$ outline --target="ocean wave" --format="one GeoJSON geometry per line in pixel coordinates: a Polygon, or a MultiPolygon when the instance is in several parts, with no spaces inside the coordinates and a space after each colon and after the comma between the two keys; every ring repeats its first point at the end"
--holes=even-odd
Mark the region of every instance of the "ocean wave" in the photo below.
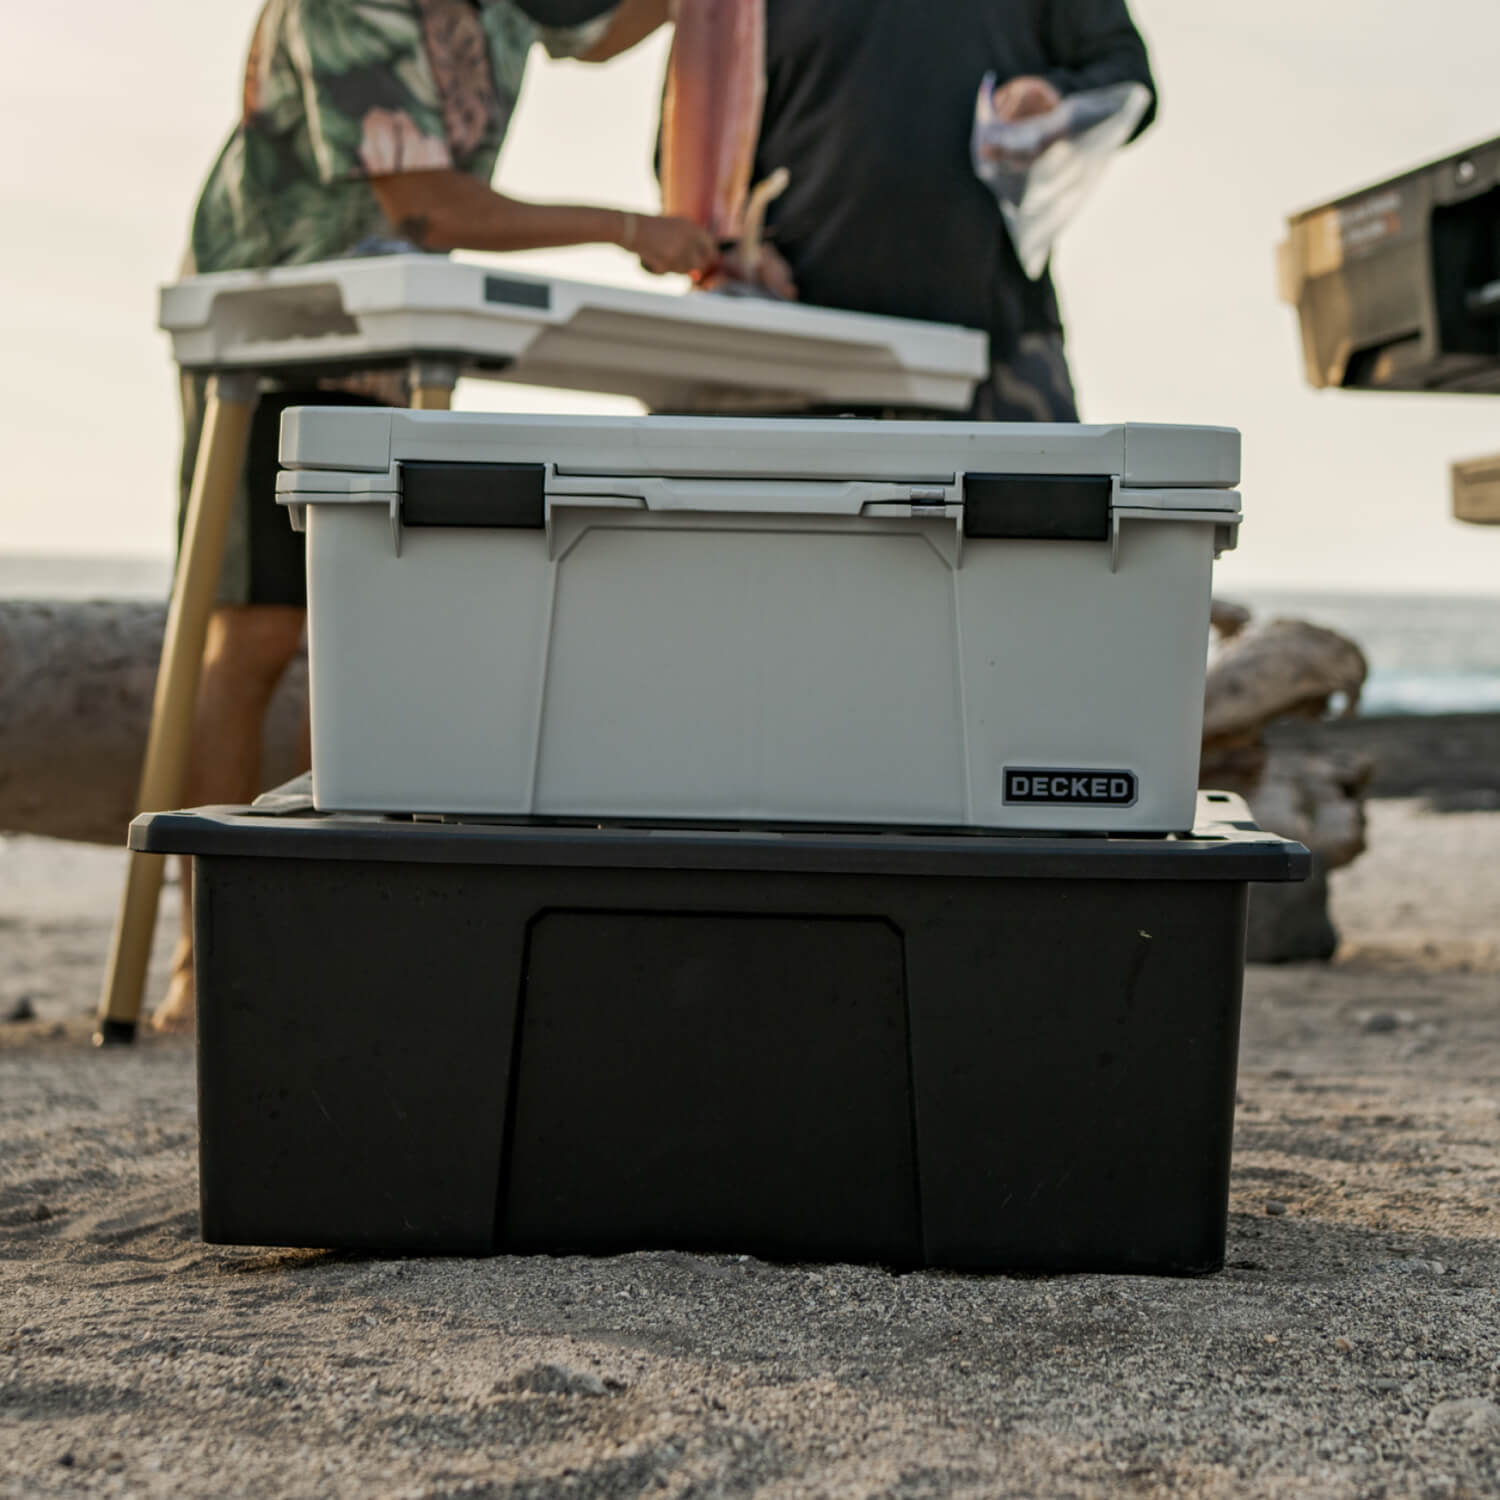
{"type": "Polygon", "coordinates": [[[1455,671],[1443,672],[1384,672],[1377,670],[1370,675],[1361,703],[1361,712],[1366,715],[1385,714],[1500,713],[1500,673],[1455,671]]]}

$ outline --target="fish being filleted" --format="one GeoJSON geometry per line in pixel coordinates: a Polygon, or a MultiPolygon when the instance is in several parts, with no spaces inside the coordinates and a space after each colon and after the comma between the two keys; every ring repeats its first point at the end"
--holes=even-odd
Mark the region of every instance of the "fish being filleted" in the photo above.
{"type": "MultiPolygon", "coordinates": [[[[759,255],[766,206],[787,185],[788,174],[781,169],[751,190],[751,179],[765,91],[765,0],[681,0],[668,68],[662,115],[661,170],[663,213],[697,221],[719,240],[722,255],[733,255],[737,272],[752,280],[759,255]]],[[[700,285],[713,286],[725,277],[723,261],[698,277],[700,285]]]]}

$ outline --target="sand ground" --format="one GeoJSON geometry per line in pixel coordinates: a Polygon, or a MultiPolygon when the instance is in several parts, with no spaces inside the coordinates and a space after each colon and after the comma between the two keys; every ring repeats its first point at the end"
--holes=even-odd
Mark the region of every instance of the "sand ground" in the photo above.
{"type": "Polygon", "coordinates": [[[1346,951],[1335,965],[1252,970],[1248,978],[1228,1269],[1197,1282],[1105,1277],[979,1277],[664,1254],[606,1259],[403,1260],[211,1247],[197,1242],[192,1046],[153,1038],[129,1052],[95,1053],[86,1038],[121,867],[117,853],[14,838],[0,845],[0,1016],[26,996],[38,1019],[0,1025],[0,1496],[141,1495],[588,1497],[1264,1496],[1443,1497],[1500,1494],[1500,812],[1436,813],[1411,801],[1374,804],[1371,855],[1334,879],[1346,951]]]}

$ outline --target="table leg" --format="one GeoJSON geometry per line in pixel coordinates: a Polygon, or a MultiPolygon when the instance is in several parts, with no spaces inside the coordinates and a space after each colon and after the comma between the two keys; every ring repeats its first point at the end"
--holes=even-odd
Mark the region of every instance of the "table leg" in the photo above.
{"type": "MultiPolygon", "coordinates": [[[[204,422],[163,641],[150,726],[136,806],[138,812],[167,810],[180,805],[186,778],[195,705],[209,618],[216,604],[228,530],[259,386],[254,374],[218,375],[209,381],[204,422]]],[[[163,856],[131,853],[98,1013],[97,1044],[131,1042],[135,1037],[154,932],[164,864],[163,856]]]]}
{"type": "Polygon", "coordinates": [[[458,377],[458,366],[444,361],[418,360],[411,367],[410,381],[412,396],[411,405],[414,410],[451,410],[452,393],[458,377]]]}

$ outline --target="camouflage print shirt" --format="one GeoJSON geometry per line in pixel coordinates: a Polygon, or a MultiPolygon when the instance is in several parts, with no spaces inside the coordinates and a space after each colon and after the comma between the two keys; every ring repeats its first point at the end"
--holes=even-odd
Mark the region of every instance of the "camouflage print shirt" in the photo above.
{"type": "Polygon", "coordinates": [[[198,203],[192,227],[189,268],[201,272],[294,264],[344,256],[392,233],[369,185],[369,176],[448,167],[488,182],[516,104],[530,46],[540,39],[554,56],[576,56],[592,48],[607,27],[608,19],[557,32],[536,27],[511,0],[267,0],[254,29],[245,76],[241,121],[217,159],[198,203]]]}

